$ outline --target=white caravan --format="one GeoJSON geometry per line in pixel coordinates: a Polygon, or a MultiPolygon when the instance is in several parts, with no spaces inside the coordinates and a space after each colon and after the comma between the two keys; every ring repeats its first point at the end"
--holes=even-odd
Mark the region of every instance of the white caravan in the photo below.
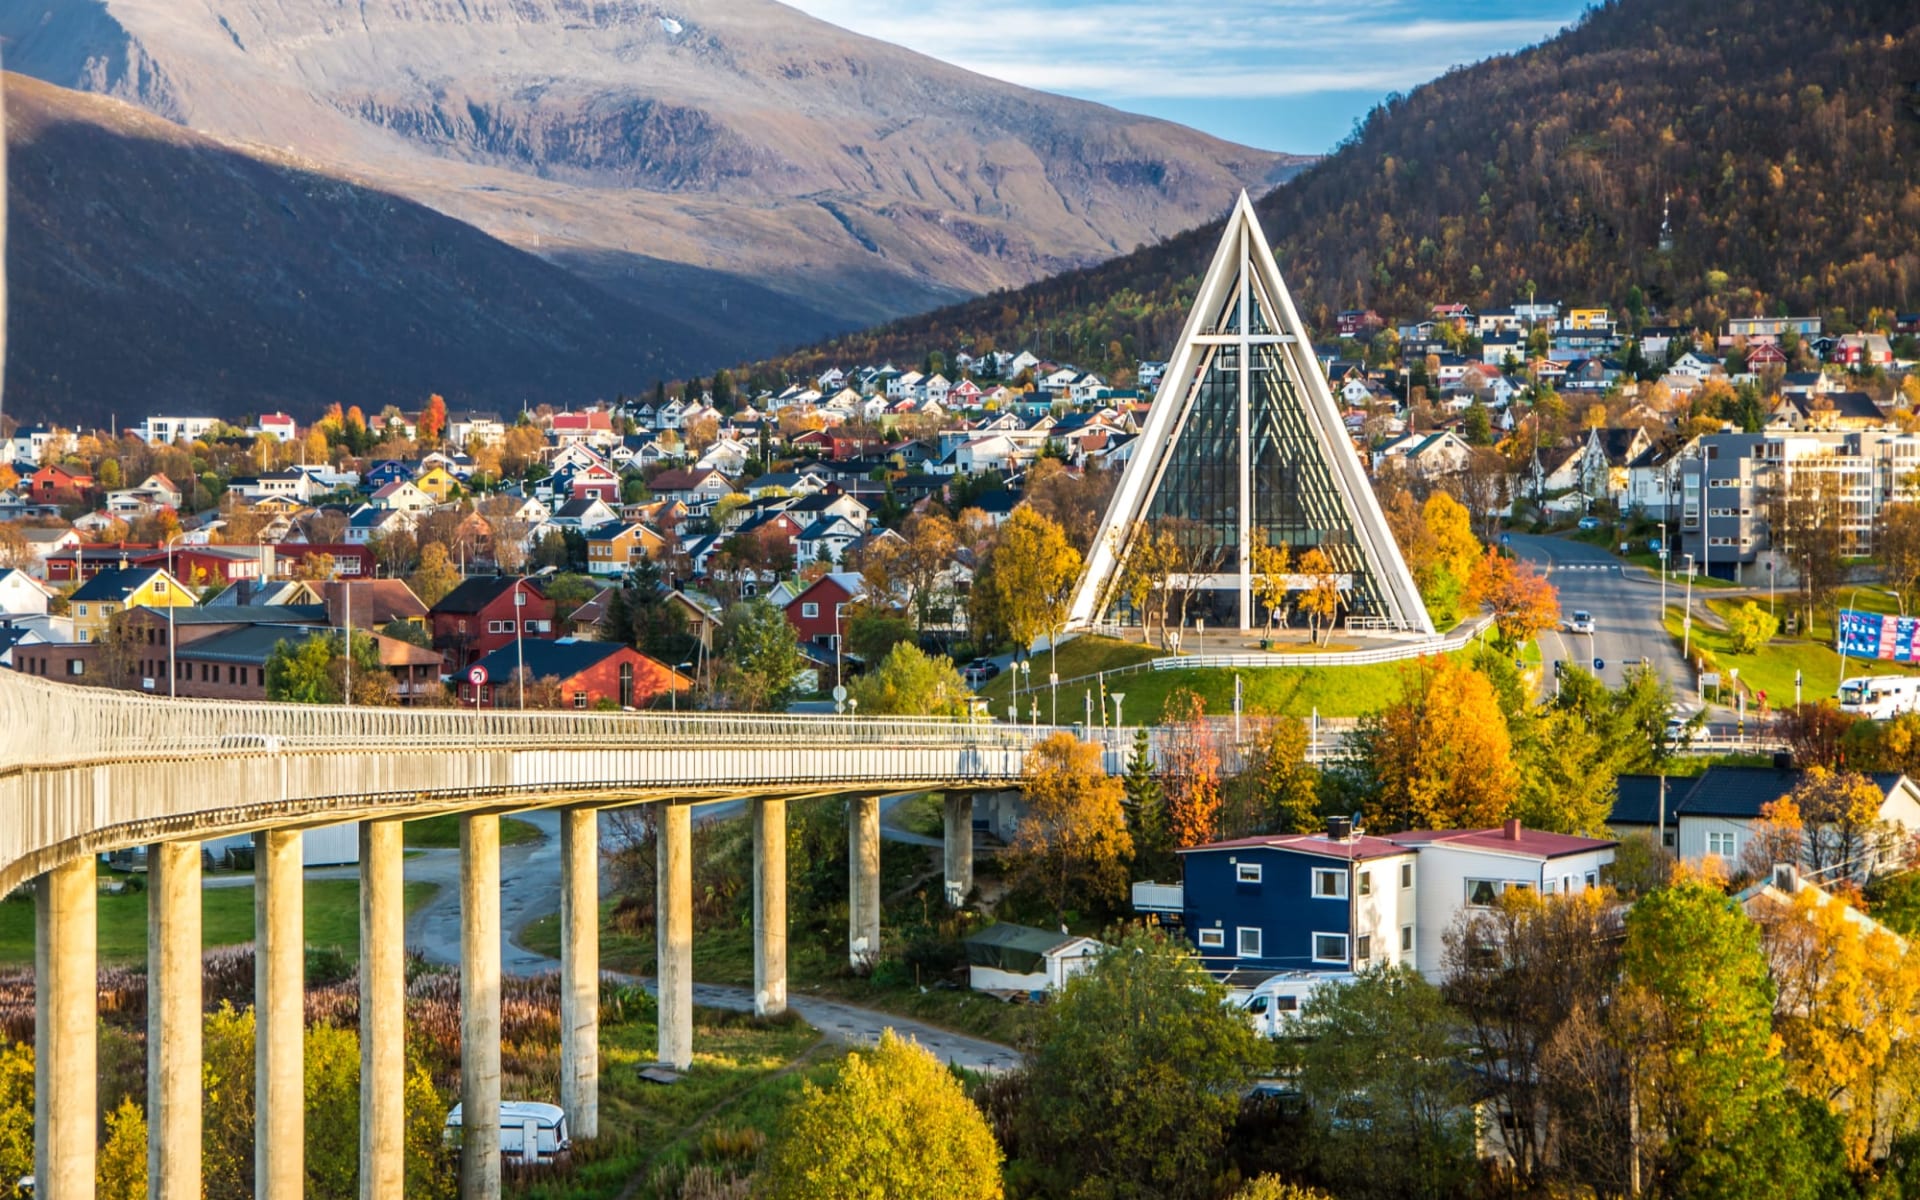
{"type": "Polygon", "coordinates": [[[1920,710],[1920,676],[1883,675],[1854,677],[1843,681],[1838,692],[1839,706],[1842,712],[1878,720],[1888,719],[1904,712],[1920,710]]]}

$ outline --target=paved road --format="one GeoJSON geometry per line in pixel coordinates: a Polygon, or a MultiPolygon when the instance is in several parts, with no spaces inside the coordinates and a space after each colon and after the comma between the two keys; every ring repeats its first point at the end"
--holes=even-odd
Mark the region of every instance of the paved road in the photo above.
{"type": "MultiPolygon", "coordinates": [[[[1590,635],[1556,631],[1540,639],[1547,665],[1542,677],[1544,687],[1551,690],[1553,661],[1565,659],[1590,669],[1596,656],[1606,664],[1599,674],[1611,687],[1623,684],[1625,667],[1647,657],[1680,699],[1691,700],[1695,684],[1691,671],[1660,623],[1660,588],[1657,577],[1622,563],[1599,547],[1554,537],[1514,534],[1510,535],[1513,553],[1543,569],[1557,589],[1563,617],[1583,609],[1594,616],[1596,633],[1590,635]]],[[[1668,605],[1679,602],[1679,593],[1669,587],[1668,605]]]]}

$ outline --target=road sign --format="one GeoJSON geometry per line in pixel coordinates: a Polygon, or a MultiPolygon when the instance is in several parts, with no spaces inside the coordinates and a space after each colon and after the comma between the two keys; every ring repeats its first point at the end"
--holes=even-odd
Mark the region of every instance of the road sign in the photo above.
{"type": "Polygon", "coordinates": [[[844,686],[836,685],[832,690],[831,696],[837,703],[846,701],[848,695],[847,690],[844,686]]]}
{"type": "Polygon", "coordinates": [[[468,681],[476,687],[483,686],[489,681],[489,673],[484,666],[477,664],[470,668],[467,674],[468,681]]]}
{"type": "Polygon", "coordinates": [[[1593,660],[1593,668],[1596,674],[1604,670],[1605,664],[1605,660],[1596,656],[1593,660]]]}

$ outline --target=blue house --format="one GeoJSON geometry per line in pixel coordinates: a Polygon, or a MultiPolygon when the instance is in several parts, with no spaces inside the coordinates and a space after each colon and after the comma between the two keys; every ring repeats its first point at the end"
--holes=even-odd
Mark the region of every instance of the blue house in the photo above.
{"type": "Polygon", "coordinates": [[[1180,850],[1183,867],[1182,913],[1185,929],[1207,968],[1218,974],[1296,970],[1347,972],[1383,963],[1414,963],[1417,851],[1385,839],[1352,834],[1349,821],[1334,820],[1322,834],[1255,836],[1180,850]]]}
{"type": "Polygon", "coordinates": [[[374,464],[363,476],[362,486],[369,491],[376,491],[390,483],[413,479],[413,471],[406,463],[396,460],[383,460],[374,464]]]}

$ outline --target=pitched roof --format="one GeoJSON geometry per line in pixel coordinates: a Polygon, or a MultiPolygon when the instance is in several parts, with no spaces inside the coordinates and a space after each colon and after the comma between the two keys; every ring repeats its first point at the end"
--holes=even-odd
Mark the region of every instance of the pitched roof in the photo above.
{"type": "MultiPolygon", "coordinates": [[[[652,661],[625,644],[569,639],[528,639],[517,646],[505,646],[480,659],[494,685],[503,684],[510,680],[523,661],[531,679],[551,678],[566,680],[615,657],[631,656],[637,659],[652,661]]],[[[661,664],[654,663],[680,681],[691,684],[689,680],[661,664]]]]}
{"type": "Polygon", "coordinates": [[[1407,853],[1409,849],[1387,838],[1363,835],[1347,840],[1334,840],[1323,834],[1300,835],[1259,835],[1210,843],[1176,851],[1181,854],[1227,850],[1260,848],[1288,851],[1353,861],[1361,861],[1407,853]]]}
{"type": "Polygon", "coordinates": [[[1414,831],[1390,835],[1391,840],[1405,846],[1450,846],[1544,858],[1553,858],[1607,848],[1618,844],[1611,839],[1597,839],[1523,828],[1518,821],[1509,821],[1506,826],[1472,830],[1414,831]]]}
{"type": "Polygon", "coordinates": [[[162,569],[151,567],[129,567],[101,571],[72,594],[71,600],[77,602],[116,602],[125,600],[127,596],[150,583],[155,577],[166,575],[162,569]]]}
{"type": "Polygon", "coordinates": [[[467,579],[433,606],[430,611],[436,614],[444,613],[469,614],[482,611],[512,589],[520,579],[513,576],[484,576],[467,579]]]}

